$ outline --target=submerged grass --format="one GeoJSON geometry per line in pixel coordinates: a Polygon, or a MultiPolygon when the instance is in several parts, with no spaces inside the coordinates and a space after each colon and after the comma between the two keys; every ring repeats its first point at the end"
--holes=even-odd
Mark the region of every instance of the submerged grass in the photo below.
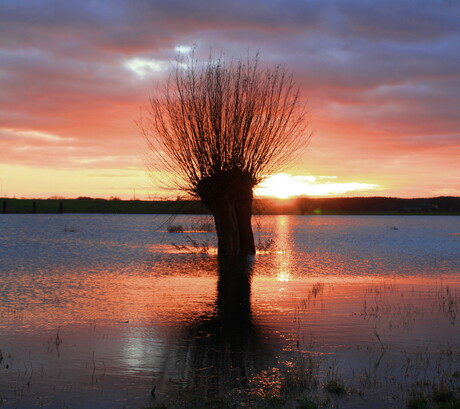
{"type": "Polygon", "coordinates": [[[338,395],[340,396],[345,394],[346,392],[346,388],[344,382],[340,379],[331,379],[324,385],[324,389],[328,392],[332,394],[338,395]]]}
{"type": "MultiPolygon", "coordinates": [[[[180,252],[184,252],[196,254],[208,254],[210,251],[210,246],[208,241],[201,242],[193,238],[189,234],[185,235],[186,243],[184,244],[171,243],[174,248],[180,252]]],[[[169,224],[166,229],[168,233],[207,233],[215,231],[214,224],[209,222],[194,224],[188,226],[179,224],[169,224]]]]}
{"type": "Polygon", "coordinates": [[[169,225],[167,228],[167,232],[172,233],[183,233],[184,231],[184,227],[181,225],[169,225]]]}
{"type": "MultiPolygon", "coordinates": [[[[340,351],[324,353],[320,342],[308,342],[304,334],[298,333],[275,359],[262,368],[249,366],[239,373],[244,375],[228,380],[232,377],[215,375],[216,379],[202,390],[182,388],[178,399],[166,401],[157,408],[174,409],[248,408],[255,409],[317,409],[354,408],[460,409],[460,358],[455,340],[448,344],[428,345],[399,345],[394,332],[406,334],[428,314],[442,318],[450,329],[454,325],[458,302],[458,291],[442,286],[421,291],[402,290],[396,285],[378,285],[364,288],[364,295],[368,302],[360,312],[361,304],[356,303],[357,310],[350,315],[354,319],[363,321],[368,331],[368,340],[356,346],[356,353],[363,354],[361,359],[369,359],[369,365],[351,367],[347,367],[340,351]]],[[[329,291],[328,283],[313,283],[305,299],[300,299],[296,318],[301,326],[301,314],[309,314],[315,300],[327,302],[329,291]]],[[[327,308],[320,311],[326,315],[330,313],[327,308]]]]}
{"type": "Polygon", "coordinates": [[[210,244],[206,241],[201,243],[196,240],[195,240],[189,236],[187,236],[187,244],[179,244],[171,243],[176,249],[176,250],[194,254],[208,254],[210,249],[210,244]]]}
{"type": "Polygon", "coordinates": [[[215,228],[213,223],[201,223],[199,224],[194,224],[187,226],[188,225],[175,224],[171,224],[167,226],[167,232],[172,233],[198,232],[214,232],[215,228]]]}
{"type": "Polygon", "coordinates": [[[458,395],[458,391],[443,387],[442,389],[434,390],[429,394],[420,392],[412,396],[407,402],[407,409],[460,409],[460,396],[458,395]]]}
{"type": "Polygon", "coordinates": [[[274,250],[275,248],[275,241],[271,238],[269,238],[264,240],[260,239],[259,239],[258,243],[255,246],[257,251],[262,252],[269,252],[274,250]]]}

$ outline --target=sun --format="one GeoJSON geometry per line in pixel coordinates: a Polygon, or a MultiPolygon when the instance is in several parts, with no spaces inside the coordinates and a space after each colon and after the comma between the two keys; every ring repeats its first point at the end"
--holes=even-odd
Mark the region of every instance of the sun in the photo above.
{"type": "MultiPolygon", "coordinates": [[[[309,177],[303,177],[302,180],[287,174],[282,173],[278,173],[264,180],[256,189],[256,193],[261,196],[270,196],[285,199],[295,196],[306,194],[306,188],[305,184],[306,180],[303,179],[309,177]]],[[[314,180],[310,180],[310,182],[314,182],[314,180]]]]}
{"type": "Polygon", "coordinates": [[[277,173],[264,180],[260,185],[256,187],[255,192],[258,196],[264,196],[275,197],[281,199],[287,199],[292,197],[305,195],[308,196],[329,196],[340,195],[346,192],[360,192],[378,189],[378,185],[374,184],[355,182],[337,182],[335,176],[293,176],[283,173],[277,173]]]}

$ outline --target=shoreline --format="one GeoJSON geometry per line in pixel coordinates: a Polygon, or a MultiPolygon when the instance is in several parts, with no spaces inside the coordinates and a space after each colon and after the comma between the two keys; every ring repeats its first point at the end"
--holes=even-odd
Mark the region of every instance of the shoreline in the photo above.
{"type": "MultiPolygon", "coordinates": [[[[369,216],[422,215],[438,216],[447,215],[456,216],[460,215],[460,197],[447,197],[412,199],[389,198],[381,197],[359,198],[309,198],[301,197],[293,199],[284,199],[255,198],[253,204],[253,215],[351,215],[369,216]]],[[[30,199],[0,198],[0,214],[54,214],[67,213],[98,214],[102,213],[117,214],[211,214],[199,200],[162,200],[154,201],[132,200],[113,200],[88,198],[68,199],[30,199]]]]}

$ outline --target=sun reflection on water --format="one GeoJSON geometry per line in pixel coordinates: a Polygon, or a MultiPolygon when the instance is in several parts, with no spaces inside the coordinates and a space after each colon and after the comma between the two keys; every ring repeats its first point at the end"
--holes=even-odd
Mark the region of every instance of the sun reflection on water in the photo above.
{"type": "Polygon", "coordinates": [[[274,228],[275,242],[278,250],[275,254],[276,269],[278,271],[275,275],[276,280],[286,282],[291,279],[292,257],[291,230],[291,226],[289,217],[284,215],[276,216],[274,222],[275,223],[274,228]]]}
{"type": "Polygon", "coordinates": [[[285,271],[280,271],[282,272],[277,273],[276,278],[276,280],[286,282],[290,280],[291,278],[291,274],[285,271]]]}

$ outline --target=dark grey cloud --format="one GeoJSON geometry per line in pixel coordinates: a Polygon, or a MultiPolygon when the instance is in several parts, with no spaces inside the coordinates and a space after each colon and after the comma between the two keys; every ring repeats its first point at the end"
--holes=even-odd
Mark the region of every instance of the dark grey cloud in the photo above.
{"type": "Polygon", "coordinates": [[[371,38],[378,41],[391,41],[401,43],[428,42],[451,35],[458,35],[460,31],[459,21],[460,13],[460,3],[453,1],[432,0],[426,1],[408,0],[394,1],[376,0],[371,2],[363,0],[347,0],[337,3],[337,8],[346,21],[345,26],[347,32],[341,33],[353,36],[371,38]]]}

